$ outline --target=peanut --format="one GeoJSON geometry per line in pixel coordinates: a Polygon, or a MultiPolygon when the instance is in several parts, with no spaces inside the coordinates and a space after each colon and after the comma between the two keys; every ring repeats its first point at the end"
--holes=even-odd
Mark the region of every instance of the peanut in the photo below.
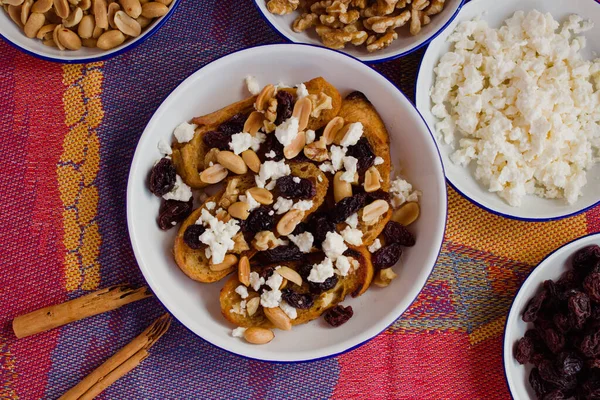
{"type": "MultiPolygon", "coordinates": [[[[114,48],[120,45],[125,41],[125,37],[121,31],[115,30],[111,30],[103,33],[98,38],[97,45],[99,49],[108,50],[114,48]]],[[[100,29],[97,25],[96,28],[100,29]]],[[[91,36],[94,37],[95,35],[91,36]]]]}
{"type": "Polygon", "coordinates": [[[56,24],[48,24],[43,26],[42,26],[36,35],[37,38],[43,40],[47,34],[52,33],[56,27],[56,24]]]}
{"type": "Polygon", "coordinates": [[[345,120],[341,117],[335,117],[327,124],[323,132],[323,136],[326,145],[331,145],[334,141],[339,132],[344,126],[345,120]]]}
{"type": "Polygon", "coordinates": [[[238,262],[237,256],[233,254],[226,254],[224,258],[223,262],[222,262],[218,264],[210,264],[209,267],[211,271],[219,272],[230,268],[237,264],[238,262]]]}
{"type": "Polygon", "coordinates": [[[420,212],[420,208],[417,202],[410,202],[403,205],[398,209],[393,212],[392,216],[392,220],[401,224],[407,226],[413,223],[419,216],[420,212]]]}
{"type": "Polygon", "coordinates": [[[91,0],[81,0],[79,3],[79,7],[83,10],[85,11],[90,9],[91,7],[91,0]]]}
{"type": "Polygon", "coordinates": [[[115,23],[115,16],[116,12],[120,10],[120,7],[118,3],[113,2],[108,5],[107,17],[110,28],[114,29],[118,29],[118,28],[115,23]]]}
{"type": "Polygon", "coordinates": [[[249,207],[248,203],[238,201],[230,205],[228,209],[229,214],[234,218],[242,220],[246,220],[248,218],[249,214],[249,207]]]}
{"type": "Polygon", "coordinates": [[[296,209],[293,209],[289,211],[281,218],[276,227],[278,233],[282,236],[286,236],[292,233],[296,227],[302,220],[304,216],[304,211],[296,209]]]}
{"type": "Polygon", "coordinates": [[[362,216],[362,220],[368,224],[371,224],[375,222],[384,214],[389,210],[389,204],[385,200],[379,199],[374,201],[368,205],[364,207],[362,216]]]}
{"type": "Polygon", "coordinates": [[[24,2],[24,0],[3,0],[2,3],[2,4],[12,6],[21,6],[24,2]]]}
{"type": "Polygon", "coordinates": [[[23,25],[26,25],[28,19],[31,12],[32,4],[33,4],[33,0],[25,0],[22,5],[21,8],[21,21],[23,25]]]}
{"type": "Polygon", "coordinates": [[[376,275],[373,281],[374,284],[379,287],[387,287],[391,282],[394,279],[398,276],[393,270],[392,268],[387,268],[380,270],[376,275]]]}
{"type": "Polygon", "coordinates": [[[241,156],[248,168],[254,172],[257,173],[259,172],[261,163],[257,155],[254,151],[249,149],[241,153],[241,156]]]}
{"type": "Polygon", "coordinates": [[[168,7],[162,3],[156,2],[150,2],[142,5],[142,15],[147,18],[157,18],[165,15],[168,11],[168,7]]]}
{"type": "Polygon", "coordinates": [[[250,265],[249,260],[247,256],[242,256],[239,261],[238,268],[238,280],[244,285],[248,287],[250,283],[249,279],[250,273],[250,265]]]}
{"type": "Polygon", "coordinates": [[[380,189],[381,185],[381,176],[378,170],[374,165],[367,170],[365,174],[364,189],[368,193],[376,191],[380,189]]]}
{"type": "Polygon", "coordinates": [[[294,283],[299,286],[302,286],[302,282],[303,282],[302,278],[297,271],[294,270],[286,266],[282,266],[275,271],[284,278],[294,283]]]}
{"type": "Polygon", "coordinates": [[[140,15],[136,20],[140,25],[142,29],[146,28],[152,21],[151,19],[144,17],[140,15]]]}
{"type": "Polygon", "coordinates": [[[89,39],[92,37],[95,25],[95,20],[93,16],[91,15],[85,15],[80,22],[78,28],[78,35],[83,39],[89,39]]]}
{"type": "Polygon", "coordinates": [[[76,50],[80,49],[82,45],[81,40],[74,32],[66,28],[63,28],[58,31],[58,39],[61,45],[70,50],[76,50]]]}
{"type": "Polygon", "coordinates": [[[258,95],[255,101],[255,109],[258,111],[264,111],[267,106],[269,101],[275,94],[275,89],[274,85],[270,84],[265,86],[258,95]]]}
{"type": "Polygon", "coordinates": [[[270,322],[277,328],[283,330],[291,330],[292,326],[290,318],[285,313],[282,309],[278,307],[272,308],[264,308],[263,310],[265,315],[270,322]]]}
{"type": "Polygon", "coordinates": [[[269,329],[256,327],[249,327],[244,333],[244,337],[247,342],[254,344],[264,344],[268,343],[273,340],[275,336],[273,332],[269,329]]]}
{"type": "Polygon", "coordinates": [[[251,316],[255,314],[260,304],[260,297],[254,297],[247,301],[246,308],[246,310],[248,314],[248,316],[251,316]]]}
{"type": "Polygon", "coordinates": [[[335,173],[333,184],[334,200],[336,203],[347,197],[352,197],[352,186],[350,182],[342,181],[341,178],[343,171],[339,171],[335,173]]]}
{"type": "Polygon", "coordinates": [[[295,103],[293,111],[292,116],[299,119],[299,124],[298,131],[304,131],[307,127],[312,110],[312,102],[308,97],[304,97],[295,103]]]}
{"type": "Polygon", "coordinates": [[[66,19],[69,15],[70,9],[69,4],[67,0],[54,0],[54,9],[57,16],[63,19],[66,19]]]}
{"type": "Polygon", "coordinates": [[[246,164],[242,158],[234,153],[230,151],[220,151],[217,155],[217,159],[218,163],[232,172],[236,174],[245,174],[248,169],[246,164]]]}
{"type": "Polygon", "coordinates": [[[45,16],[40,13],[32,13],[29,17],[26,24],[24,25],[24,29],[25,35],[29,38],[34,38],[43,26],[45,22],[45,16]]]}
{"type": "MultiPolygon", "coordinates": [[[[141,33],[141,27],[139,23],[134,19],[129,16],[123,11],[117,11],[114,16],[114,22],[118,29],[125,34],[132,37],[138,37],[141,33]]],[[[111,4],[116,4],[115,2],[111,4]]]]}
{"type": "Polygon", "coordinates": [[[259,203],[265,205],[269,205],[273,203],[273,194],[268,190],[264,188],[254,187],[250,189],[249,188],[248,193],[259,203]]]}
{"type": "Polygon", "coordinates": [[[82,39],[82,44],[84,47],[91,48],[96,48],[97,46],[97,39],[89,38],[85,39],[82,39]]]}
{"type": "MultiPolygon", "coordinates": [[[[228,174],[228,170],[219,164],[214,164],[214,165],[206,169],[200,174],[200,178],[202,182],[209,184],[214,184],[219,182],[223,180],[228,174]]],[[[115,31],[121,33],[120,31],[115,31]]]]}
{"type": "Polygon", "coordinates": [[[31,10],[31,12],[35,12],[44,13],[48,12],[52,7],[53,5],[53,0],[38,0],[32,5],[31,10]]]}
{"type": "Polygon", "coordinates": [[[8,12],[9,16],[20,28],[24,28],[24,24],[21,21],[21,15],[22,5],[14,6],[16,5],[8,5],[8,12]]]}
{"type": "MultiPolygon", "coordinates": [[[[98,28],[107,29],[109,28],[108,19],[108,8],[106,0],[93,0],[93,13],[95,17],[95,24],[98,28]]],[[[115,47],[117,46],[112,46],[115,47]]]]}
{"type": "Polygon", "coordinates": [[[64,28],[63,27],[62,25],[57,25],[53,32],[53,34],[52,38],[56,45],[60,50],[65,50],[66,48],[60,42],[58,36],[59,31],[64,28]]]}
{"type": "Polygon", "coordinates": [[[304,147],[304,155],[308,158],[312,160],[317,162],[321,162],[325,161],[329,159],[329,155],[326,146],[325,142],[321,136],[321,139],[313,142],[309,144],[304,147]]]}
{"type": "Polygon", "coordinates": [[[120,0],[119,2],[121,5],[123,9],[130,17],[134,18],[134,19],[139,17],[142,13],[142,6],[139,0],[120,0]]]}
{"type": "Polygon", "coordinates": [[[67,18],[63,21],[63,25],[68,28],[70,28],[74,27],[79,24],[83,17],[83,10],[77,6],[70,14],[68,18],[67,18]]]}
{"type": "Polygon", "coordinates": [[[248,117],[244,125],[243,131],[252,135],[253,137],[263,125],[265,118],[264,114],[257,111],[253,111],[248,117]]]}
{"type": "Polygon", "coordinates": [[[306,143],[306,135],[304,131],[300,131],[289,145],[285,146],[283,152],[286,159],[291,159],[297,156],[303,149],[306,143]]]}

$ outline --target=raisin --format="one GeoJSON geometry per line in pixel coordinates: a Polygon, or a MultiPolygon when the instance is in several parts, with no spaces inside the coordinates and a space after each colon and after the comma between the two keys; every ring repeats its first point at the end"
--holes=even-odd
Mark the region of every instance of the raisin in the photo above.
{"type": "Polygon", "coordinates": [[[205,145],[210,148],[216,148],[222,151],[230,150],[229,145],[232,135],[219,131],[208,131],[201,137],[205,145]]]}
{"type": "Polygon", "coordinates": [[[583,383],[580,391],[582,395],[577,398],[588,399],[600,399],[600,380],[594,376],[583,383]]]}
{"type": "Polygon", "coordinates": [[[553,316],[553,322],[556,327],[560,332],[565,333],[569,332],[572,329],[573,325],[572,321],[567,315],[560,313],[558,313],[553,316]]]}
{"type": "Polygon", "coordinates": [[[591,300],[595,302],[600,303],[600,273],[596,272],[593,272],[586,277],[583,284],[584,291],[588,294],[591,300]]]}
{"type": "Polygon", "coordinates": [[[314,302],[313,296],[309,294],[305,294],[297,293],[291,289],[287,288],[282,290],[282,298],[289,304],[295,308],[300,309],[308,309],[312,307],[314,302]]]}
{"type": "Polygon", "coordinates": [[[565,342],[565,336],[556,329],[549,327],[546,328],[541,330],[540,334],[544,342],[551,352],[555,354],[559,352],[564,348],[565,342]]]}
{"type": "Polygon", "coordinates": [[[577,329],[582,329],[585,323],[591,314],[591,307],[590,298],[584,293],[580,292],[576,292],[570,296],[568,302],[568,306],[570,313],[570,318],[574,323],[574,327],[577,329]]]}
{"type": "Polygon", "coordinates": [[[284,158],[283,150],[283,146],[278,140],[274,134],[269,134],[261,145],[257,153],[258,156],[262,164],[263,163],[269,160],[276,161],[280,160],[284,158]],[[275,157],[267,157],[266,154],[271,153],[269,152],[273,151],[275,157]]]}
{"type": "Polygon", "coordinates": [[[582,370],[583,366],[583,361],[575,352],[561,352],[557,357],[555,361],[556,367],[560,374],[568,375],[572,375],[576,374],[582,370]]]}
{"type": "Polygon", "coordinates": [[[279,246],[272,249],[260,252],[255,256],[257,262],[266,264],[293,261],[299,261],[304,260],[305,254],[301,252],[297,246],[293,245],[286,246],[279,246]]]}
{"type": "Polygon", "coordinates": [[[534,353],[534,348],[533,339],[526,337],[522,337],[516,344],[514,352],[515,359],[521,364],[525,364],[529,362],[534,353]]]}
{"type": "Polygon", "coordinates": [[[338,283],[338,279],[337,275],[334,274],[332,277],[328,278],[323,282],[319,283],[308,281],[309,289],[311,293],[316,294],[320,294],[335,287],[338,283]]]}
{"type": "Polygon", "coordinates": [[[401,224],[394,221],[389,221],[386,225],[383,231],[384,236],[387,243],[397,243],[402,246],[411,247],[415,245],[415,238],[413,234],[408,231],[408,229],[401,224]]]}
{"type": "Polygon", "coordinates": [[[273,267],[262,267],[264,268],[260,268],[258,271],[259,276],[265,280],[265,281],[272,275],[275,270],[275,268],[273,267]]]}
{"type": "Polygon", "coordinates": [[[334,223],[339,223],[343,222],[351,215],[355,213],[364,206],[366,201],[366,197],[364,193],[359,193],[349,197],[345,198],[336,203],[334,207],[331,211],[329,215],[329,219],[334,223]]]}
{"type": "Polygon", "coordinates": [[[251,212],[246,220],[242,221],[241,226],[241,230],[245,233],[247,232],[253,235],[261,231],[268,231],[272,230],[275,226],[275,220],[274,215],[269,215],[269,213],[273,208],[265,206],[260,206],[251,212]]]}
{"type": "Polygon", "coordinates": [[[243,128],[247,119],[247,115],[243,113],[238,113],[220,125],[218,128],[219,131],[227,134],[230,136],[237,133],[243,132],[243,128]]]}
{"type": "Polygon", "coordinates": [[[543,397],[548,391],[547,385],[541,377],[540,373],[538,368],[533,368],[530,373],[529,378],[529,382],[535,393],[538,399],[542,399],[543,397]]]}
{"type": "Polygon", "coordinates": [[[328,232],[333,232],[336,228],[335,224],[327,218],[326,214],[313,214],[310,219],[308,225],[308,229],[313,235],[314,239],[313,246],[320,246],[325,239],[328,232]]]}
{"type": "Polygon", "coordinates": [[[370,203],[376,200],[383,200],[389,203],[391,199],[391,197],[389,193],[381,189],[378,190],[373,192],[367,193],[366,194],[366,203],[370,203]]]}
{"type": "Polygon", "coordinates": [[[600,331],[596,329],[596,331],[583,336],[582,340],[579,344],[579,349],[586,357],[590,358],[594,358],[600,355],[600,331]]]}
{"type": "Polygon", "coordinates": [[[543,360],[538,367],[541,378],[545,381],[563,390],[567,390],[574,389],[577,383],[577,377],[574,375],[567,375],[561,374],[555,366],[553,362],[549,360],[543,360]]]}
{"type": "Polygon", "coordinates": [[[600,260],[600,246],[596,245],[592,245],[583,248],[577,251],[574,255],[572,261],[573,268],[583,270],[589,270],[595,267],[600,260]]]}
{"type": "Polygon", "coordinates": [[[341,305],[337,305],[324,313],[324,318],[327,323],[333,327],[337,327],[347,322],[353,315],[353,311],[351,306],[345,307],[341,305]]]}
{"type": "Polygon", "coordinates": [[[289,175],[277,179],[276,186],[279,191],[279,195],[285,198],[292,199],[312,199],[316,194],[316,187],[310,179],[294,177],[289,175]],[[293,181],[295,180],[300,179],[300,182],[293,181]]]}
{"type": "Polygon", "coordinates": [[[292,116],[293,108],[293,102],[294,98],[289,92],[281,90],[283,91],[278,91],[275,97],[277,101],[277,116],[275,121],[275,125],[279,125],[292,116]]]}
{"type": "Polygon", "coordinates": [[[303,264],[297,268],[297,271],[304,281],[307,281],[307,279],[312,269],[312,264],[306,263],[303,264]]]}
{"type": "Polygon", "coordinates": [[[377,269],[384,269],[389,268],[395,265],[399,260],[402,254],[402,249],[400,245],[396,243],[392,243],[376,251],[372,256],[372,262],[373,266],[377,269]]]}
{"type": "Polygon", "coordinates": [[[546,297],[546,292],[544,289],[532,298],[527,305],[522,317],[524,322],[534,322],[537,318],[538,313],[546,297]]]}
{"type": "Polygon", "coordinates": [[[554,390],[544,395],[543,400],[563,400],[566,398],[564,394],[561,390],[557,389],[554,390]]]}
{"type": "Polygon", "coordinates": [[[199,238],[206,230],[202,225],[194,224],[187,227],[184,233],[183,238],[184,242],[192,249],[198,249],[203,245],[199,238]]]}
{"type": "Polygon", "coordinates": [[[149,188],[152,193],[159,197],[164,195],[172,190],[176,181],[176,170],[171,159],[165,157],[160,160],[151,170],[149,181],[149,188]]]}
{"type": "Polygon", "coordinates": [[[300,223],[296,225],[296,227],[292,233],[292,235],[298,235],[308,231],[309,230],[307,224],[304,222],[300,222],[300,223]]]}
{"type": "Polygon", "coordinates": [[[367,138],[363,136],[358,141],[355,145],[349,146],[345,155],[354,157],[358,159],[357,170],[361,173],[373,166],[376,157],[369,142],[367,138]]]}
{"type": "Polygon", "coordinates": [[[172,200],[164,200],[161,205],[159,211],[158,224],[161,230],[168,230],[186,218],[191,214],[193,206],[193,199],[187,202],[172,200]]]}
{"type": "Polygon", "coordinates": [[[358,261],[358,260],[362,260],[362,255],[359,251],[349,248],[343,254],[344,256],[353,258],[358,261]]]}

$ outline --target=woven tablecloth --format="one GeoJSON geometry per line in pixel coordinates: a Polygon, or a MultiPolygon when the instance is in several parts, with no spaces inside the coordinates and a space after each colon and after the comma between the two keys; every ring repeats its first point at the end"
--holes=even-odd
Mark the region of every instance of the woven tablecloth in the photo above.
{"type": "MultiPolygon", "coordinates": [[[[39,61],[0,41],[0,216],[0,399],[54,399],[76,383],[165,311],[156,299],[143,300],[120,309],[29,338],[15,340],[9,322],[19,314],[79,296],[93,290],[119,283],[144,284],[130,246],[126,225],[125,196],[129,165],[142,130],[161,102],[181,81],[201,66],[231,52],[259,44],[283,42],[260,17],[251,0],[183,0],[171,19],[151,38],[137,48],[109,61],[83,65],[64,65],[39,61]]],[[[443,250],[426,287],[408,311],[386,331],[359,348],[335,358],[309,363],[280,365],[247,360],[209,345],[175,321],[145,362],[99,396],[103,399],[178,399],[189,398],[268,399],[284,398],[473,399],[509,399],[502,366],[502,336],[506,315],[516,291],[531,269],[550,251],[579,236],[600,230],[599,208],[562,221],[543,223],[516,222],[495,216],[475,206],[449,188],[449,215],[443,250]]],[[[375,66],[412,99],[422,50],[405,58],[375,66]]]]}

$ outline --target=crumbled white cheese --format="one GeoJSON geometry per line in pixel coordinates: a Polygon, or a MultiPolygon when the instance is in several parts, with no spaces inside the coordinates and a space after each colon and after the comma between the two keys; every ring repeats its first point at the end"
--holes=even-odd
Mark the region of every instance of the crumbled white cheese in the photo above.
{"type": "Polygon", "coordinates": [[[382,246],[381,242],[379,238],[376,238],[370,246],[368,246],[368,249],[370,253],[373,253],[380,249],[382,246]]]}
{"type": "Polygon", "coordinates": [[[209,210],[211,210],[215,209],[216,205],[217,204],[213,201],[209,202],[208,201],[205,205],[205,208],[209,210]]]}
{"type": "Polygon", "coordinates": [[[337,260],[336,261],[336,272],[341,276],[347,276],[350,271],[352,267],[351,263],[349,258],[345,256],[339,256],[337,260]]]}
{"type": "Polygon", "coordinates": [[[255,200],[249,191],[245,191],[245,195],[240,195],[239,197],[239,201],[243,202],[247,204],[248,204],[249,209],[247,210],[252,211],[257,208],[261,205],[258,201],[255,200]]]}
{"type": "Polygon", "coordinates": [[[312,233],[308,232],[304,232],[295,236],[291,234],[287,237],[298,247],[301,252],[305,253],[309,253],[312,248],[314,240],[312,233]]]}
{"type": "Polygon", "coordinates": [[[245,315],[246,313],[246,308],[247,302],[244,300],[243,299],[240,303],[236,304],[233,305],[231,310],[229,311],[232,313],[236,314],[245,315]]]}
{"type": "Polygon", "coordinates": [[[356,144],[363,134],[363,126],[361,122],[356,122],[350,124],[346,133],[339,144],[344,147],[348,147],[356,144]]]}
{"type": "Polygon", "coordinates": [[[301,178],[294,176],[293,178],[293,182],[298,183],[299,183],[301,182],[301,178]]]}
{"type": "Polygon", "coordinates": [[[271,216],[272,216],[276,213],[272,210],[270,211],[269,211],[268,215],[271,216]]]}
{"type": "Polygon", "coordinates": [[[262,277],[256,272],[251,272],[250,275],[249,279],[250,285],[254,290],[254,291],[258,291],[259,290],[261,286],[265,284],[265,279],[262,277]]]}
{"type": "Polygon", "coordinates": [[[283,278],[279,273],[275,272],[271,274],[271,275],[266,281],[266,285],[270,287],[271,289],[276,290],[274,289],[279,289],[283,281],[283,278]]]}
{"type": "Polygon", "coordinates": [[[248,91],[253,95],[258,95],[260,92],[260,86],[258,81],[256,77],[254,76],[249,75],[245,77],[245,81],[248,91]]]}
{"type": "Polygon", "coordinates": [[[254,136],[248,133],[242,132],[231,135],[231,140],[229,144],[229,148],[237,155],[251,148],[252,150],[256,151],[260,148],[260,144],[264,142],[266,138],[266,135],[260,132],[256,132],[254,136]]]}
{"type": "MultiPolygon", "coordinates": [[[[262,293],[260,302],[263,307],[267,308],[271,308],[278,307],[280,303],[281,299],[282,292],[276,288],[272,290],[266,290],[262,293]]],[[[278,275],[277,273],[273,275],[278,275]]]]}
{"type": "Polygon", "coordinates": [[[283,197],[279,196],[273,206],[273,210],[275,210],[278,215],[283,214],[290,210],[292,208],[293,204],[293,200],[291,199],[287,199],[283,197]]]}
{"type": "Polygon", "coordinates": [[[169,192],[162,196],[164,200],[174,200],[186,202],[192,198],[192,192],[190,187],[186,184],[183,181],[179,175],[176,175],[176,181],[173,189],[169,192]]]}
{"type": "Polygon", "coordinates": [[[363,244],[362,237],[363,237],[363,233],[360,229],[356,229],[349,226],[347,226],[341,233],[342,236],[346,242],[350,244],[355,246],[359,246],[363,244]]]}
{"type": "Polygon", "coordinates": [[[179,143],[186,143],[193,139],[196,127],[198,126],[194,124],[190,124],[187,122],[183,122],[174,129],[174,135],[179,143]]]}
{"type": "Polygon", "coordinates": [[[297,96],[297,100],[301,99],[310,95],[304,83],[302,83],[297,86],[297,92],[296,90],[297,96]]]}
{"type": "Polygon", "coordinates": [[[297,318],[297,312],[296,308],[295,308],[284,301],[280,301],[282,302],[278,305],[284,313],[292,320],[293,320],[297,318]]]}
{"type": "Polygon", "coordinates": [[[292,88],[291,87],[282,82],[280,82],[275,85],[276,92],[280,89],[288,88],[292,88]]]}
{"type": "Polygon", "coordinates": [[[247,298],[249,294],[248,293],[247,287],[243,285],[238,285],[240,286],[236,287],[235,292],[239,294],[242,299],[246,299],[247,298]]]}
{"type": "Polygon", "coordinates": [[[276,154],[274,150],[272,150],[267,153],[264,155],[268,158],[273,158],[277,155],[276,154]]]}
{"type": "Polygon", "coordinates": [[[314,264],[307,279],[308,281],[316,283],[321,283],[334,275],[334,272],[332,260],[330,258],[326,257],[322,262],[318,264],[314,264]]]}
{"type": "Polygon", "coordinates": [[[311,200],[298,200],[292,207],[292,209],[296,209],[304,211],[310,210],[313,206],[313,201],[311,200]]]}
{"type": "Polygon", "coordinates": [[[397,208],[406,202],[417,202],[421,192],[413,189],[413,187],[410,183],[400,177],[396,177],[390,184],[391,204],[393,208],[397,208]]]}
{"type": "Polygon", "coordinates": [[[315,131],[308,129],[310,130],[306,130],[305,134],[306,138],[306,144],[309,144],[314,142],[316,135],[315,131]]]}
{"type": "Polygon", "coordinates": [[[324,162],[319,165],[319,169],[324,172],[326,173],[329,172],[333,174],[335,174],[336,170],[330,162],[324,162]]]}
{"type": "Polygon", "coordinates": [[[374,164],[375,166],[380,165],[384,163],[384,159],[381,157],[377,156],[374,160],[374,164]]]}
{"type": "Polygon", "coordinates": [[[244,336],[244,332],[248,329],[243,327],[239,327],[232,330],[232,336],[240,338],[244,336]]]}
{"type": "Polygon", "coordinates": [[[157,147],[160,153],[164,155],[171,155],[172,153],[172,149],[171,147],[165,140],[161,139],[158,142],[157,147]]]}
{"type": "Polygon", "coordinates": [[[334,261],[348,249],[344,242],[344,240],[342,236],[336,232],[331,232],[327,232],[326,237],[322,244],[322,249],[327,257],[334,261]]]}
{"type": "Polygon", "coordinates": [[[206,209],[202,209],[200,218],[197,223],[201,223],[206,229],[204,233],[200,237],[200,241],[208,246],[205,250],[206,257],[210,259],[213,264],[218,264],[223,262],[226,253],[234,248],[235,243],[232,239],[235,234],[241,229],[237,220],[233,218],[225,223],[219,220],[206,209]]]}
{"type": "Polygon", "coordinates": [[[318,182],[322,182],[323,180],[322,176],[320,175],[318,175],[317,178],[318,182]]]}
{"type": "Polygon", "coordinates": [[[345,172],[340,176],[340,180],[348,182],[354,182],[356,171],[357,173],[357,167],[358,159],[349,155],[348,157],[344,157],[343,161],[344,165],[345,172]]]}
{"type": "Polygon", "coordinates": [[[289,175],[291,172],[289,165],[283,160],[277,161],[269,161],[264,162],[260,167],[259,174],[255,176],[255,180],[258,187],[264,188],[269,179],[273,185],[278,178],[289,175]]]}
{"type": "Polygon", "coordinates": [[[358,215],[359,214],[355,213],[351,215],[345,220],[345,223],[351,227],[352,228],[357,228],[358,224],[358,215]]]}
{"type": "Polygon", "coordinates": [[[291,144],[298,134],[299,128],[299,118],[292,116],[275,128],[275,135],[279,142],[284,146],[291,144]]]}
{"type": "Polygon", "coordinates": [[[343,165],[343,161],[346,154],[347,149],[343,147],[335,146],[337,145],[332,145],[330,148],[330,155],[331,163],[334,169],[334,172],[341,169],[343,165]]]}
{"type": "Polygon", "coordinates": [[[477,19],[461,23],[449,37],[454,49],[442,56],[434,71],[436,78],[430,93],[433,106],[431,111],[440,121],[435,125],[439,140],[458,147],[450,157],[452,162],[466,167],[472,163],[476,164],[474,177],[491,192],[495,192],[512,206],[519,206],[525,195],[532,194],[548,198],[565,198],[570,205],[577,200],[587,180],[585,171],[595,164],[600,143],[600,84],[600,59],[585,61],[581,51],[585,46],[585,37],[576,35],[592,27],[593,23],[578,16],[570,16],[562,26],[548,13],[533,10],[529,12],[518,11],[498,29],[491,29],[485,20],[477,19]]]}

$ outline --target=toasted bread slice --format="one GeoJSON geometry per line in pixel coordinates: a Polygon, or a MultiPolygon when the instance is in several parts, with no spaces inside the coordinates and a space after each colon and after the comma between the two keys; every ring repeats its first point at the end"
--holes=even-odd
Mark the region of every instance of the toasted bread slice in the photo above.
{"type": "MultiPolygon", "coordinates": [[[[192,140],[186,143],[179,143],[175,140],[172,144],[173,151],[172,158],[178,174],[182,177],[183,181],[193,188],[202,188],[209,185],[201,181],[200,174],[205,168],[204,159],[210,149],[204,144],[203,137],[207,132],[216,130],[222,124],[237,114],[249,115],[254,109],[254,105],[257,96],[253,96],[223,108],[210,114],[192,119],[192,123],[198,125],[192,140]]],[[[326,93],[332,100],[332,108],[321,112],[318,118],[310,117],[308,129],[316,130],[326,125],[339,112],[341,105],[341,97],[336,88],[320,76],[305,83],[306,88],[310,94],[326,93]]],[[[286,90],[295,97],[296,90],[287,88],[281,90],[286,90]]]]}
{"type": "MultiPolygon", "coordinates": [[[[231,201],[227,199],[226,189],[225,188],[216,195],[209,198],[183,222],[176,237],[173,251],[176,263],[184,273],[194,280],[207,283],[218,281],[237,269],[237,265],[219,272],[211,270],[209,260],[205,257],[205,248],[192,249],[184,242],[183,237],[186,229],[191,225],[196,223],[207,203],[213,202],[217,204],[216,208],[220,207],[227,208],[231,201]]],[[[316,187],[316,194],[313,198],[313,207],[305,212],[304,220],[323,203],[329,184],[323,172],[311,163],[296,163],[290,165],[291,175],[311,180],[316,187]]],[[[237,182],[236,189],[240,195],[247,190],[256,186],[253,173],[229,178],[228,183],[235,178],[237,182]]],[[[237,254],[245,254],[250,258],[255,252],[249,249],[248,244],[239,237],[240,245],[235,247],[232,253],[237,254]]]]}
{"type": "MultiPolygon", "coordinates": [[[[375,108],[363,93],[355,91],[346,96],[342,103],[338,116],[343,117],[346,123],[359,122],[363,123],[363,135],[368,141],[375,155],[382,158],[384,162],[376,167],[382,177],[381,189],[387,192],[390,187],[391,160],[390,151],[390,140],[388,132],[383,121],[375,108]]],[[[359,212],[359,224],[358,228],[363,232],[363,245],[370,245],[379,235],[391,217],[392,212],[391,208],[375,225],[367,225],[362,222],[361,215],[359,212]]]]}
{"type": "MultiPolygon", "coordinates": [[[[303,324],[317,318],[329,309],[343,301],[349,293],[354,297],[358,296],[368,289],[373,276],[373,267],[370,260],[370,254],[365,247],[361,246],[353,249],[346,254],[358,261],[359,266],[351,273],[345,277],[340,277],[335,287],[314,297],[314,305],[308,309],[297,309],[297,318],[291,321],[293,325],[303,324]]],[[[237,326],[248,327],[255,326],[267,328],[273,328],[273,324],[267,319],[261,307],[251,317],[246,313],[241,314],[232,311],[241,303],[242,299],[235,289],[241,284],[236,276],[232,276],[225,284],[220,293],[221,311],[225,318],[237,326]]],[[[306,282],[299,286],[291,282],[287,282],[288,287],[299,293],[309,293],[309,288],[306,282]]],[[[271,267],[284,266],[297,270],[306,264],[302,262],[286,262],[273,265],[271,267]]],[[[247,300],[260,295],[248,287],[249,295],[247,300]]],[[[265,266],[256,269],[257,271],[270,266],[265,266]]]]}

